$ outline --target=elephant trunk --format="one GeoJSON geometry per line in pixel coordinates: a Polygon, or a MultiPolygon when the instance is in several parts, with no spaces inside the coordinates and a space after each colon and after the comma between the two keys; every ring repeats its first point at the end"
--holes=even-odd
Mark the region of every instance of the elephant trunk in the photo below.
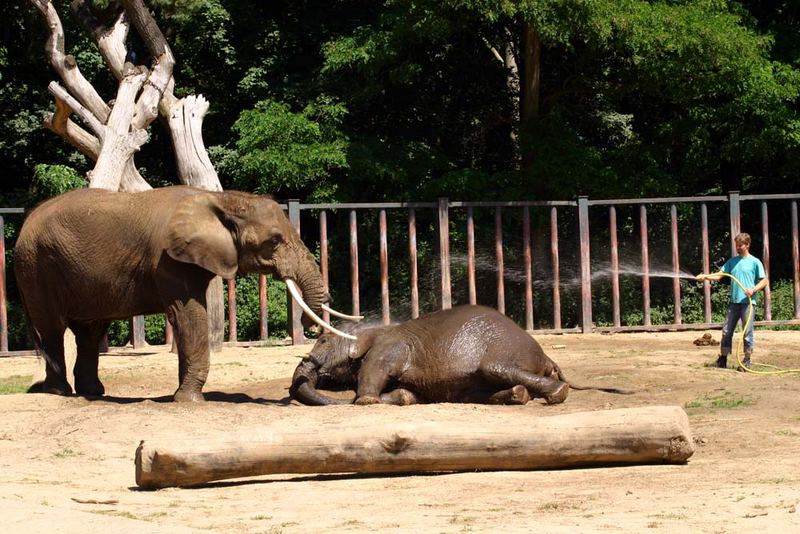
{"type": "MultiPolygon", "coordinates": [[[[295,279],[302,292],[303,299],[308,306],[318,315],[322,315],[322,304],[326,303],[327,297],[323,287],[321,274],[314,263],[313,269],[309,269],[295,279]]],[[[309,328],[314,324],[313,320],[304,313],[301,320],[304,327],[309,328]]]]}
{"type": "Polygon", "coordinates": [[[315,363],[309,359],[304,359],[298,366],[295,371],[289,391],[292,398],[306,405],[315,406],[335,405],[352,404],[352,401],[330,397],[322,394],[316,388],[318,376],[317,368],[315,363]]]}

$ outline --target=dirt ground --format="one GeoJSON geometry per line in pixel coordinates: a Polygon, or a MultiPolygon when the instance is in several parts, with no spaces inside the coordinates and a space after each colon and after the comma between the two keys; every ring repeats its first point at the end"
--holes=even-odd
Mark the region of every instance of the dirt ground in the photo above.
{"type": "MultiPolygon", "coordinates": [[[[444,404],[403,407],[381,406],[304,407],[288,401],[287,387],[295,364],[311,347],[229,348],[213,356],[205,403],[190,406],[169,402],[177,381],[177,358],[164,350],[117,352],[101,357],[100,372],[108,395],[101,401],[36,394],[0,395],[0,507],[5,532],[57,531],[63,534],[92,531],[117,532],[393,532],[676,532],[800,532],[800,375],[759,375],[704,367],[716,355],[716,348],[692,345],[699,332],[680,333],[544,336],[536,338],[575,383],[611,384],[639,390],[634,396],[622,396],[593,391],[572,391],[565,403],[548,407],[537,401],[514,407],[444,404]],[[198,487],[144,491],[135,486],[133,457],[139,441],[170,437],[219,437],[278,428],[315,428],[316,424],[417,420],[448,419],[514,421],[519,418],[652,405],[680,405],[687,411],[697,449],[687,464],[532,471],[476,472],[404,476],[306,475],[271,475],[211,483],[198,487]]],[[[800,368],[800,332],[758,332],[755,360],[790,368],[800,368]]],[[[40,373],[40,361],[31,357],[0,358],[0,383],[40,373]]]]}

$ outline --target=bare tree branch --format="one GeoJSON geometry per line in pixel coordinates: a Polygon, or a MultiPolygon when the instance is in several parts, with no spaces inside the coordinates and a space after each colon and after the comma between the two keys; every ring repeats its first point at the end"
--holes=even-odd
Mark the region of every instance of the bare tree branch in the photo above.
{"type": "Polygon", "coordinates": [[[180,100],[173,108],[168,119],[170,133],[173,141],[178,166],[182,171],[182,182],[186,184],[213,190],[223,190],[217,178],[216,184],[208,182],[208,175],[216,177],[216,173],[205,149],[202,137],[202,123],[209,106],[208,101],[201,95],[196,96],[190,95],[180,100]]]}
{"type": "Polygon", "coordinates": [[[101,150],[94,169],[89,172],[90,187],[94,187],[115,190],[119,189],[126,162],[132,159],[132,155],[147,141],[148,135],[146,131],[142,129],[131,130],[130,125],[135,109],[135,98],[146,78],[146,71],[133,67],[123,79],[119,87],[116,100],[107,124],[101,145],[101,150]]]}
{"type": "Polygon", "coordinates": [[[45,126],[65,139],[87,157],[95,162],[100,152],[100,143],[97,137],[91,134],[68,118],[72,113],[72,109],[60,98],[56,97],[55,101],[56,105],[56,112],[48,116],[44,121],[45,126]]]}
{"type": "Polygon", "coordinates": [[[185,184],[212,190],[222,190],[217,173],[210,161],[202,137],[202,123],[209,106],[207,100],[200,95],[187,97],[178,101],[173,94],[174,82],[171,75],[174,62],[172,53],[164,36],[142,0],[122,0],[132,24],[142,38],[152,57],[157,58],[150,79],[150,83],[146,85],[145,91],[152,87],[160,90],[159,113],[166,118],[176,155],[176,164],[179,180],[185,184]]]}
{"type": "Polygon", "coordinates": [[[55,9],[49,0],[31,0],[46,19],[50,34],[46,47],[51,64],[61,78],[70,93],[96,116],[99,121],[104,123],[110,113],[110,109],[88,81],[84,77],[80,72],[74,58],[70,55],[66,55],[64,46],[65,40],[62,24],[55,9]]]}
{"type": "Polygon", "coordinates": [[[121,9],[113,26],[107,29],[94,15],[87,4],[86,0],[72,0],[71,8],[83,26],[92,36],[109,68],[119,81],[123,75],[123,68],[127,53],[125,42],[128,35],[130,26],[125,11],[121,9]]]}
{"type": "Polygon", "coordinates": [[[59,84],[56,81],[49,83],[48,90],[56,99],[60,100],[70,108],[72,112],[80,118],[90,129],[101,142],[104,134],[105,127],[90,110],[85,107],[59,84]]]}

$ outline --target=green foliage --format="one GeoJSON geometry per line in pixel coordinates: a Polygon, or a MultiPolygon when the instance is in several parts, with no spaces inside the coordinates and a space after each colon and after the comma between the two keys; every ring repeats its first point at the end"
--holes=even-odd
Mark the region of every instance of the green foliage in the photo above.
{"type": "MultiPolygon", "coordinates": [[[[256,272],[236,278],[236,297],[237,339],[242,340],[258,340],[260,332],[259,276],[256,272]]],[[[268,307],[267,313],[268,323],[268,334],[270,338],[284,339],[287,334],[287,300],[286,285],[282,282],[268,277],[267,293],[268,307]]],[[[227,285],[225,285],[225,300],[226,318],[228,312],[227,285]]],[[[225,338],[228,339],[228,324],[226,320],[226,331],[225,338]]]]}
{"type": "Polygon", "coordinates": [[[75,169],[62,165],[56,165],[40,164],[35,167],[34,172],[33,189],[37,196],[41,198],[46,198],[59,195],[73,189],[81,188],[88,185],[88,181],[81,176],[75,169]]]}
{"type": "Polygon", "coordinates": [[[311,190],[321,182],[328,180],[333,172],[346,167],[346,141],[339,128],[346,111],[343,106],[325,98],[308,104],[300,113],[291,112],[288,105],[272,101],[262,101],[252,110],[244,111],[234,125],[234,130],[238,135],[236,151],[225,153],[220,166],[230,173],[237,188],[263,193],[279,193],[286,190],[311,190]]]}
{"type": "MultiPolygon", "coordinates": [[[[771,312],[773,320],[789,320],[794,318],[794,288],[792,280],[779,280],[771,284],[771,312]]],[[[757,309],[757,319],[763,319],[763,307],[759,306],[757,309]]],[[[758,296],[763,304],[763,293],[758,296]]]]}
{"type": "MultiPolygon", "coordinates": [[[[161,314],[145,316],[145,341],[149,344],[156,345],[165,343],[165,330],[166,320],[165,315],[161,314]]],[[[130,322],[127,320],[118,320],[112,322],[109,328],[107,336],[109,346],[124,346],[130,342],[130,322]]]]}

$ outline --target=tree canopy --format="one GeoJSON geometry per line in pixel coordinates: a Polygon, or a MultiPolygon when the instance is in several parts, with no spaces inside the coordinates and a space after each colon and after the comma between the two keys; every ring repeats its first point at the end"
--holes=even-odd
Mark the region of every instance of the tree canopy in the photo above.
{"type": "MultiPolygon", "coordinates": [[[[403,0],[327,2],[243,2],[239,0],[147,0],[175,56],[176,95],[203,94],[212,104],[204,124],[205,140],[223,186],[309,200],[352,201],[507,198],[554,199],[586,194],[594,198],[703,194],[737,189],[749,192],[797,191],[800,136],[800,8],[788,1],[643,0],[403,0]]],[[[29,1],[9,4],[0,27],[0,102],[6,116],[0,127],[0,161],[6,170],[2,202],[17,206],[57,192],[92,168],[85,158],[40,124],[53,105],[46,86],[54,76],[43,54],[47,28],[29,1]]],[[[54,1],[64,19],[68,52],[75,56],[84,75],[97,87],[116,85],[90,40],[82,36],[65,0],[54,1]]],[[[150,130],[151,140],[135,158],[141,174],[155,185],[174,182],[175,168],[167,134],[155,122],[150,130]]],[[[114,7],[114,0],[92,2],[99,14],[114,7]]],[[[132,36],[129,49],[146,53],[132,36]]]]}

